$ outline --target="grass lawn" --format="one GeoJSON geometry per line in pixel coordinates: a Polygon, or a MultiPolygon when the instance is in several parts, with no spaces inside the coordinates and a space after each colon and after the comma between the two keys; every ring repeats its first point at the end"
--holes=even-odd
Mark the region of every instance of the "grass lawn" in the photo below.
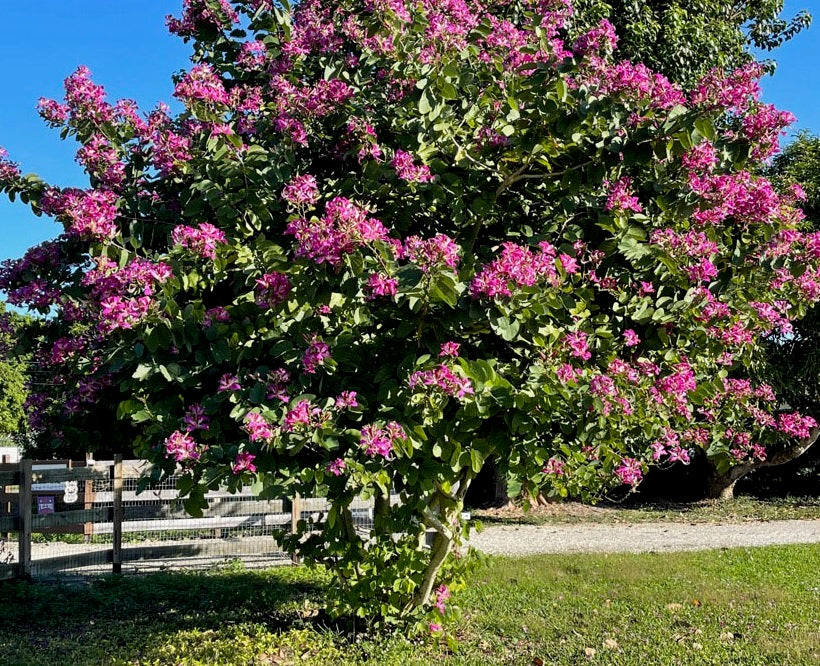
{"type": "Polygon", "coordinates": [[[695,502],[659,502],[634,504],[626,502],[619,504],[605,502],[594,506],[570,502],[560,502],[546,506],[533,507],[528,513],[515,506],[494,509],[473,511],[473,517],[488,525],[493,524],[616,523],[663,522],[703,523],[732,523],[767,520],[810,519],[820,519],[820,497],[791,497],[760,500],[747,496],[738,496],[733,501],[706,500],[695,502]]]}
{"type": "Polygon", "coordinates": [[[397,636],[350,635],[322,626],[315,617],[327,580],[306,568],[283,567],[260,572],[231,567],[206,573],[172,573],[103,579],[89,585],[4,583],[0,588],[0,664],[323,664],[626,664],[790,664],[816,664],[820,659],[820,544],[674,554],[542,556],[518,559],[493,559],[474,575],[470,588],[457,596],[465,614],[454,628],[461,645],[455,653],[428,641],[409,642],[397,636]]]}

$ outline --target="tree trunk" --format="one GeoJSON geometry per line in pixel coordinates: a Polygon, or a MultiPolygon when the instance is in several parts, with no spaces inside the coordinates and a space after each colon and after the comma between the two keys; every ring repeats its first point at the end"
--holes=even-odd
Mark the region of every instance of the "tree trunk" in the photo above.
{"type": "Polygon", "coordinates": [[[732,468],[726,473],[721,475],[716,472],[714,468],[710,468],[710,473],[706,483],[706,491],[705,495],[707,499],[717,499],[723,501],[728,501],[734,499],[734,486],[741,476],[733,476],[732,471],[738,468],[732,468]]]}
{"type": "Polygon", "coordinates": [[[435,529],[436,533],[431,549],[430,558],[427,565],[422,582],[407,605],[406,610],[423,607],[428,603],[439,572],[447,557],[451,551],[458,538],[459,515],[464,505],[464,499],[467,494],[472,481],[470,470],[465,470],[457,490],[454,495],[449,495],[444,498],[453,502],[452,506],[444,508],[440,500],[441,515],[436,517],[430,511],[426,511],[424,521],[427,526],[435,529]]]}

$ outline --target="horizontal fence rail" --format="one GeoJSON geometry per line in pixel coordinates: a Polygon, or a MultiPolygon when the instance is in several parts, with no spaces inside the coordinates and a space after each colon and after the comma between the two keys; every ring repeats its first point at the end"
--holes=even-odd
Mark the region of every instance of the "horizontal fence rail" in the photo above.
{"type": "MultiPolygon", "coordinates": [[[[137,492],[137,481],[151,469],[147,461],[117,459],[113,461],[24,461],[0,464],[0,579],[111,571],[148,571],[181,562],[186,566],[208,566],[220,561],[239,559],[249,565],[291,561],[278,544],[277,536],[293,532],[300,520],[319,521],[330,506],[325,499],[299,497],[261,500],[247,488],[234,494],[219,489],[205,494],[210,506],[202,517],[192,518],[185,512],[175,487],[176,477],[165,480],[160,486],[137,492]]],[[[372,525],[372,501],[357,500],[350,505],[357,526],[364,529],[372,525]]]]}

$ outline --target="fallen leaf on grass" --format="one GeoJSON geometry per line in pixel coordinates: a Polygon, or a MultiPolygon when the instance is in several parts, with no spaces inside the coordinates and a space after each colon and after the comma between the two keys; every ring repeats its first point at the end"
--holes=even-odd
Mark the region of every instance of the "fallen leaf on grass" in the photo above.
{"type": "Polygon", "coordinates": [[[620,646],[619,645],[617,641],[611,638],[606,638],[603,643],[603,646],[608,649],[616,649],[620,646]]]}
{"type": "Polygon", "coordinates": [[[584,647],[584,652],[585,656],[589,659],[592,659],[597,654],[597,650],[594,648],[590,647],[586,647],[585,649],[584,647]]]}

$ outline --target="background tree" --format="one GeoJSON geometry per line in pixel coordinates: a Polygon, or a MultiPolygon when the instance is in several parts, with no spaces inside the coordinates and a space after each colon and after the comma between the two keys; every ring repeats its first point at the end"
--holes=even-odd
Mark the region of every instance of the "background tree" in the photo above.
{"type": "Polygon", "coordinates": [[[252,484],[260,496],[326,495],[331,507],[320,520],[283,539],[290,549],[334,572],[329,601],[332,613],[406,620],[447,615],[448,584],[467,561],[461,550],[463,497],[488,456],[502,459],[528,495],[595,497],[615,487],[636,487],[649,465],[687,459],[698,448],[728,468],[806,437],[816,422],[796,412],[775,415],[772,387],[731,378],[755,358],[761,336],[784,329],[820,296],[819,237],[804,230],[793,192],[778,193],[757,173],[791,116],[759,102],[759,66],[708,74],[689,92],[637,63],[612,57],[616,38],[608,21],[567,42],[568,6],[547,0],[509,2],[304,0],[295,8],[263,1],[189,0],[168,27],[193,44],[193,68],[178,75],[175,93],[186,109],[173,117],[164,106],[142,116],[127,99],[112,104],[84,67],[67,79],[65,103],[43,100],[41,110],[47,121],[82,144],[77,156],[90,175],[89,189],[57,189],[1,160],[2,189],[63,222],[66,236],[4,268],[0,281],[13,303],[52,313],[39,338],[39,355],[61,379],[35,398],[42,440],[56,439],[101,405],[136,424],[138,452],[154,462],[153,481],[181,470],[178,486],[192,514],[203,510],[208,489],[252,484]],[[375,498],[373,530],[357,533],[349,506],[357,496],[375,498]],[[435,535],[431,549],[422,547],[427,529],[435,535]]]}
{"type": "Polygon", "coordinates": [[[611,21],[619,38],[619,55],[634,62],[641,62],[687,88],[713,68],[731,70],[753,61],[752,47],[769,52],[811,25],[811,15],[804,10],[789,18],[782,18],[783,0],[715,0],[649,0],[581,0],[576,4],[575,31],[587,30],[603,19],[611,21]]]}
{"type": "Polygon", "coordinates": [[[17,357],[14,352],[21,331],[26,323],[26,317],[7,310],[4,303],[0,302],[0,436],[25,435],[27,428],[25,413],[23,408],[26,398],[26,365],[25,360],[17,357]]]}

